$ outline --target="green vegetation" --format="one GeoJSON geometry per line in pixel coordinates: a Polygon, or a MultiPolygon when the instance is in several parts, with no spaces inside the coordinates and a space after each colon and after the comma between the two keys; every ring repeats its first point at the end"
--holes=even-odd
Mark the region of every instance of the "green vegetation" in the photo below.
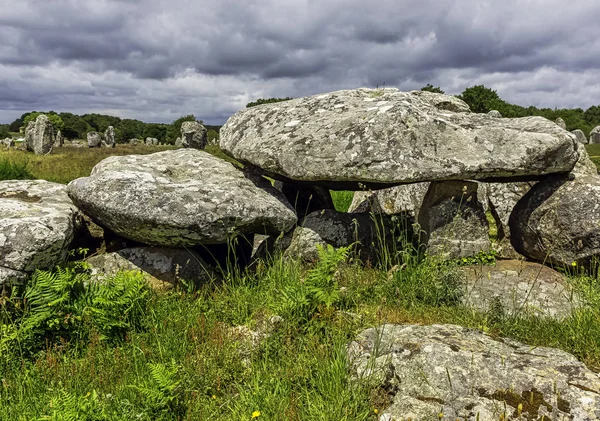
{"type": "Polygon", "coordinates": [[[353,199],[354,193],[353,191],[337,191],[331,190],[330,193],[332,197],[334,204],[336,210],[342,212],[347,212],[351,204],[353,199]]]}
{"type": "Polygon", "coordinates": [[[6,158],[0,158],[0,181],[5,180],[17,180],[34,179],[35,177],[29,172],[27,162],[26,160],[22,161],[13,161],[6,158]]]}
{"type": "Polygon", "coordinates": [[[223,276],[225,280],[154,293],[133,273],[123,273],[101,284],[89,283],[85,265],[79,264],[51,272],[37,272],[24,291],[15,293],[5,303],[0,318],[0,399],[3,403],[1,420],[199,420],[249,420],[253,418],[273,420],[377,420],[374,410],[384,408],[387,392],[375,389],[368,378],[356,384],[349,381],[345,346],[360,330],[385,323],[452,323],[482,329],[494,335],[508,336],[535,346],[555,346],[573,353],[591,367],[600,367],[600,280],[579,275],[573,282],[594,305],[576,312],[563,322],[507,315],[501,312],[480,313],[460,305],[460,280],[455,264],[430,257],[421,258],[411,249],[399,250],[390,270],[383,267],[367,268],[353,261],[351,249],[321,248],[320,262],[309,268],[277,256],[259,263],[254,271],[223,276]],[[250,331],[262,332],[262,340],[253,341],[250,331]]]}
{"type": "Polygon", "coordinates": [[[283,98],[270,98],[266,99],[260,98],[253,102],[247,103],[246,108],[254,107],[254,106],[266,104],[279,102],[286,101],[293,99],[292,97],[287,97],[283,98]]]}
{"type": "Polygon", "coordinates": [[[435,87],[431,84],[427,84],[427,85],[421,88],[421,91],[427,91],[435,93],[445,94],[445,92],[439,87],[435,87]]]}
{"type": "Polygon", "coordinates": [[[55,131],[60,131],[64,130],[64,123],[61,117],[57,114],[53,112],[46,113],[38,112],[32,112],[26,116],[23,120],[23,125],[20,129],[21,132],[24,132],[29,123],[36,120],[38,116],[42,114],[46,114],[49,120],[52,124],[55,131]]]}

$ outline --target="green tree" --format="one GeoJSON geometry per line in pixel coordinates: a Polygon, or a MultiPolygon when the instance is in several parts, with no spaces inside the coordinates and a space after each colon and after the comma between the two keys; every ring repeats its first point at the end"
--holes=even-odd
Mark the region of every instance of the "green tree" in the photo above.
{"type": "Polygon", "coordinates": [[[600,125],[600,106],[590,106],[583,114],[583,118],[589,125],[594,127],[600,125]]]}
{"type": "Polygon", "coordinates": [[[209,129],[207,133],[207,138],[210,143],[212,143],[216,138],[218,141],[219,137],[219,132],[213,129],[209,129]]]}
{"type": "Polygon", "coordinates": [[[5,138],[10,137],[10,125],[6,124],[0,124],[0,140],[4,139],[5,138]]]}
{"type": "Polygon", "coordinates": [[[52,111],[47,112],[34,112],[30,113],[24,118],[23,123],[22,129],[25,130],[30,121],[35,121],[39,115],[45,114],[48,118],[52,124],[55,132],[59,130],[63,131],[64,127],[64,123],[60,116],[52,111]]]}
{"type": "Polygon", "coordinates": [[[435,87],[431,84],[427,84],[427,85],[421,88],[421,91],[426,91],[436,93],[445,94],[445,92],[439,87],[435,87]]]}
{"type": "Polygon", "coordinates": [[[92,113],[90,114],[86,114],[80,117],[92,127],[94,131],[104,133],[109,126],[116,127],[121,120],[119,117],[110,116],[101,114],[92,113]]]}
{"type": "Polygon", "coordinates": [[[273,98],[275,97],[266,99],[260,98],[253,102],[251,102],[246,105],[246,109],[254,106],[266,104],[279,102],[286,101],[293,99],[292,97],[278,98],[273,98]]]}
{"type": "Polygon", "coordinates": [[[144,124],[142,135],[142,138],[150,137],[158,139],[161,142],[165,142],[167,133],[168,125],[162,124],[151,123],[149,124],[144,124]]]}
{"type": "Polygon", "coordinates": [[[84,119],[77,115],[68,112],[64,112],[59,114],[64,123],[64,128],[62,133],[65,138],[72,139],[82,139],[86,137],[86,133],[95,129],[87,123],[84,119]]]}
{"type": "Polygon", "coordinates": [[[138,120],[132,119],[122,119],[115,127],[115,141],[119,143],[123,143],[127,142],[130,138],[136,138],[141,139],[143,134],[144,127],[144,123],[138,120]]]}
{"type": "Polygon", "coordinates": [[[458,97],[467,103],[473,112],[480,113],[486,113],[494,109],[503,112],[498,108],[504,108],[504,101],[499,96],[495,90],[488,88],[483,85],[478,85],[466,88],[458,97]]]}

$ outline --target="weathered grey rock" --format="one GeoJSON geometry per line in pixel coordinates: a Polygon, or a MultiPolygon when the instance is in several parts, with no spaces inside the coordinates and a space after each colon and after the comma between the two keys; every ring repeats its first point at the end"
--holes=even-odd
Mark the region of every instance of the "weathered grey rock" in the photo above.
{"type": "Polygon", "coordinates": [[[140,143],[144,143],[142,141],[136,138],[131,138],[133,139],[129,139],[128,142],[131,145],[136,145],[140,143]]]}
{"type": "Polygon", "coordinates": [[[577,129],[570,132],[573,133],[576,137],[577,141],[583,144],[588,144],[588,140],[586,136],[582,130],[577,129]]]}
{"type": "Polygon", "coordinates": [[[590,132],[589,137],[589,143],[592,144],[596,144],[600,143],[600,126],[597,126],[590,132]]]}
{"type": "Polygon", "coordinates": [[[145,144],[148,146],[155,146],[159,145],[159,143],[158,139],[150,137],[147,137],[145,141],[145,144]]]}
{"type": "Polygon", "coordinates": [[[107,158],[94,167],[90,176],[71,181],[68,186],[69,195],[81,210],[93,218],[95,222],[126,238],[150,245],[175,246],[185,246],[226,243],[228,237],[236,233],[244,234],[253,233],[276,234],[290,229],[297,219],[293,210],[280,193],[261,177],[244,173],[229,163],[202,151],[180,149],[145,155],[115,156],[107,158]]]}
{"type": "Polygon", "coordinates": [[[50,269],[65,258],[74,233],[78,211],[66,194],[66,186],[41,180],[0,181],[0,270],[0,285],[11,277],[32,272],[36,269],[50,269]]]}
{"type": "Polygon", "coordinates": [[[41,114],[36,118],[35,122],[31,121],[28,124],[25,135],[25,145],[27,150],[33,152],[38,155],[44,155],[51,152],[54,144],[54,133],[52,124],[46,115],[41,114]]]}
{"type": "Polygon", "coordinates": [[[2,141],[2,145],[8,148],[14,147],[15,145],[15,143],[14,139],[10,138],[6,138],[2,141]]]}
{"type": "Polygon", "coordinates": [[[116,252],[102,254],[90,257],[85,261],[90,265],[92,279],[99,280],[115,275],[121,271],[141,271],[151,283],[165,282],[171,284],[177,284],[183,281],[187,282],[200,283],[215,279],[216,275],[201,258],[198,254],[190,250],[154,247],[137,247],[123,249],[116,252]]]}
{"type": "Polygon", "coordinates": [[[549,120],[539,117],[500,119],[484,114],[467,113],[469,107],[457,98],[422,91],[404,92],[389,88],[380,90],[362,89],[342,91],[244,109],[230,118],[221,130],[220,148],[239,161],[259,167],[271,176],[308,182],[325,187],[359,190],[358,183],[373,187],[432,180],[508,178],[520,176],[538,176],[551,173],[571,171],[577,159],[575,135],[561,129],[549,120]]]}
{"type": "Polygon", "coordinates": [[[497,240],[494,244],[494,250],[498,253],[498,257],[516,259],[521,255],[515,251],[511,243],[511,238],[509,221],[511,213],[517,203],[531,188],[536,182],[513,182],[511,183],[488,183],[487,187],[488,191],[488,201],[490,205],[490,210],[494,218],[497,229],[497,240]]]}
{"type": "Polygon", "coordinates": [[[59,130],[58,130],[55,137],[54,147],[62,147],[64,144],[64,140],[62,134],[63,133],[59,130]]]}
{"type": "Polygon", "coordinates": [[[498,317],[523,315],[561,319],[568,317],[572,314],[573,310],[580,308],[583,302],[572,289],[566,276],[540,264],[521,260],[498,260],[494,266],[480,265],[466,266],[461,268],[465,281],[463,288],[463,304],[470,306],[485,312],[489,312],[498,317]]]}
{"type": "Polygon", "coordinates": [[[492,110],[487,113],[490,117],[498,118],[502,118],[502,114],[498,111],[496,110],[492,110]]]}
{"type": "Polygon", "coordinates": [[[421,238],[422,243],[426,245],[428,253],[434,255],[442,255],[448,258],[457,258],[475,255],[481,251],[488,252],[490,248],[489,227],[484,208],[478,194],[479,183],[470,181],[447,181],[443,182],[432,182],[423,200],[417,220],[422,231],[421,238]]]}
{"type": "Polygon", "coordinates": [[[102,146],[107,147],[115,147],[115,135],[114,128],[113,126],[109,126],[106,130],[104,134],[104,138],[102,141],[102,146]]]}
{"type": "Polygon", "coordinates": [[[94,131],[92,132],[88,132],[87,135],[87,143],[89,148],[101,147],[101,144],[102,140],[100,134],[94,131]]]}
{"type": "Polygon", "coordinates": [[[360,213],[364,212],[383,213],[389,215],[407,213],[413,217],[417,216],[430,183],[424,182],[396,186],[384,189],[369,191],[358,191],[354,193],[353,200],[348,211],[350,213],[360,213]]]}
{"type": "Polygon", "coordinates": [[[379,252],[385,247],[393,253],[394,241],[404,235],[408,241],[412,241],[412,228],[408,220],[399,218],[395,220],[384,215],[374,218],[369,214],[351,214],[329,210],[320,210],[312,213],[302,220],[293,233],[290,244],[285,253],[288,257],[299,258],[306,262],[314,262],[318,260],[317,245],[325,246],[329,244],[336,248],[349,246],[355,243],[354,250],[362,261],[377,261],[379,252]]]}
{"type": "Polygon", "coordinates": [[[178,147],[182,147],[183,146],[183,142],[181,138],[182,137],[177,137],[175,141],[174,145],[178,147]]]}
{"type": "Polygon", "coordinates": [[[453,325],[387,325],[366,330],[358,335],[357,339],[348,346],[348,356],[353,365],[355,376],[362,378],[367,377],[383,390],[388,391],[392,402],[389,407],[380,409],[379,420],[448,421],[462,420],[475,421],[489,421],[502,419],[590,421],[600,419],[600,375],[593,372],[571,354],[557,349],[527,345],[507,338],[494,338],[476,330],[453,325]]]}
{"type": "Polygon", "coordinates": [[[182,123],[181,130],[182,146],[187,148],[204,149],[207,144],[207,130],[203,125],[196,121],[187,121],[182,123]]]}
{"type": "Polygon", "coordinates": [[[566,129],[566,124],[564,120],[560,117],[558,117],[555,121],[556,124],[563,129],[567,130],[566,129]]]}

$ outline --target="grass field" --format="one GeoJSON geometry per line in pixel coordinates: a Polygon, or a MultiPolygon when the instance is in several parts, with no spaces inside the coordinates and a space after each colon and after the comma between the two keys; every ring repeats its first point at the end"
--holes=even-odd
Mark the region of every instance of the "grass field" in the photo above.
{"type": "MultiPolygon", "coordinates": [[[[450,323],[481,329],[495,336],[507,336],[534,346],[552,346],[571,352],[591,368],[600,372],[600,279],[571,268],[570,282],[590,303],[562,322],[507,313],[499,309],[481,313],[461,305],[457,262],[441,261],[433,257],[421,258],[411,249],[379,250],[389,256],[384,266],[364,267],[353,260],[351,250],[323,251],[320,263],[310,268],[278,255],[258,263],[253,271],[223,273],[222,279],[202,285],[181,285],[168,291],[153,291],[134,273],[122,274],[102,287],[88,284],[85,267],[36,274],[26,289],[0,304],[0,420],[119,420],[166,421],[187,420],[377,420],[377,413],[388,404],[387,392],[374,388],[369,379],[354,384],[349,380],[345,346],[360,330],[386,323],[450,323]],[[258,341],[248,340],[250,331],[269,332],[258,341]],[[282,317],[270,326],[273,315],[282,317]]],[[[21,162],[33,176],[63,183],[88,174],[94,164],[110,154],[149,153],[166,148],[120,146],[115,149],[64,150],[39,158],[19,151],[0,151],[0,161],[21,162]]],[[[351,200],[351,192],[333,192],[337,209],[346,209],[351,200]]]]}

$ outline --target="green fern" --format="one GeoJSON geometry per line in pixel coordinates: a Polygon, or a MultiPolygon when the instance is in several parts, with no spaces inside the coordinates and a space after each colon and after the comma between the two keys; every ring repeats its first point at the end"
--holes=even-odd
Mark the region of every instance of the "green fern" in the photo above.
{"type": "Polygon", "coordinates": [[[181,380],[178,379],[179,368],[173,359],[169,365],[158,363],[148,363],[151,381],[149,385],[140,386],[134,385],[128,386],[141,394],[145,401],[145,406],[151,414],[155,415],[166,412],[173,413],[180,413],[185,412],[182,406],[181,400],[183,391],[180,386],[181,380]]]}

